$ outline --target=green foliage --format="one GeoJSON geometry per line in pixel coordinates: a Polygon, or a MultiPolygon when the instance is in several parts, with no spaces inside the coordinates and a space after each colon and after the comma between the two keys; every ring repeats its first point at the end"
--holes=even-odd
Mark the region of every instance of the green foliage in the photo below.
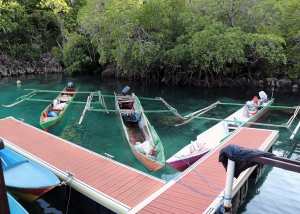
{"type": "Polygon", "coordinates": [[[68,73],[71,74],[75,72],[83,72],[87,71],[84,69],[88,68],[92,61],[91,57],[88,55],[86,46],[88,45],[85,37],[75,34],[71,34],[68,43],[65,43],[63,47],[63,56],[62,58],[65,66],[68,73]]]}
{"type": "Polygon", "coordinates": [[[19,56],[28,61],[37,60],[42,53],[39,45],[35,44],[32,44],[30,47],[28,44],[24,43],[19,46],[18,51],[19,56]]]}
{"type": "Polygon", "coordinates": [[[264,75],[275,76],[288,76],[292,78],[300,78],[300,51],[299,44],[300,2],[296,0],[270,0],[266,1],[254,0],[227,0],[223,1],[205,0],[184,1],[180,0],[75,0],[70,1],[64,0],[9,0],[4,2],[0,0],[0,50],[13,56],[29,60],[36,60],[42,53],[50,51],[59,58],[69,73],[89,71],[93,66],[103,66],[114,63],[125,72],[138,73],[142,76],[159,71],[166,82],[169,75],[178,72],[191,72],[200,76],[205,74],[212,78],[222,76],[233,76],[243,72],[250,72],[256,78],[264,75]]]}
{"type": "Polygon", "coordinates": [[[66,13],[70,11],[70,8],[67,3],[63,0],[41,0],[39,4],[40,7],[43,8],[49,8],[53,10],[54,14],[62,13],[66,13]]]}

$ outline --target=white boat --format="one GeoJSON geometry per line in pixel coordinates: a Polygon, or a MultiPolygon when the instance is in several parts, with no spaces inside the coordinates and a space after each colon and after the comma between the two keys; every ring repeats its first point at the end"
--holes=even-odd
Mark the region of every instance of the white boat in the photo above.
{"type": "Polygon", "coordinates": [[[242,126],[251,126],[251,123],[245,123],[248,122],[254,122],[258,120],[267,110],[270,105],[274,102],[274,99],[269,100],[264,91],[259,92],[260,100],[255,96],[253,100],[248,102],[240,109],[220,122],[215,125],[209,129],[198,135],[196,140],[187,145],[167,160],[166,163],[172,167],[180,171],[183,171],[202,157],[212,149],[218,145],[233,132],[238,128],[242,126]]]}

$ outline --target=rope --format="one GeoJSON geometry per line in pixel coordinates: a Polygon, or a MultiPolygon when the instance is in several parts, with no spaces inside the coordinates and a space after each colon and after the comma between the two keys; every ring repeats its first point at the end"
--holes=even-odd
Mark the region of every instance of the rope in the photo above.
{"type": "MultiPolygon", "coordinates": [[[[182,185],[191,190],[199,194],[203,195],[207,197],[218,198],[222,196],[218,196],[210,194],[205,193],[187,184],[180,179],[176,180],[182,185]]],[[[208,184],[209,183],[204,180],[202,176],[199,176],[198,172],[197,174],[198,176],[207,183],[209,187],[212,187],[208,184]]],[[[219,189],[224,192],[224,190],[220,188],[211,188],[214,189],[219,189]]],[[[193,168],[196,172],[197,170],[193,168]]],[[[170,169],[171,173],[175,174],[171,171],[170,169]]],[[[168,168],[171,168],[168,166],[167,164],[168,168]]]]}
{"type": "Polygon", "coordinates": [[[71,189],[72,191],[71,184],[73,179],[71,179],[70,184],[70,189],[68,201],[67,206],[66,214],[68,213],[68,209],[71,195],[71,189]]]}
{"type": "MultiPolygon", "coordinates": [[[[223,189],[217,186],[215,183],[208,181],[207,180],[205,177],[200,174],[196,168],[192,167],[192,170],[196,171],[195,172],[207,185],[208,186],[212,189],[219,190],[223,191],[223,189]],[[211,183],[212,185],[209,184],[211,183]]],[[[186,163],[183,159],[182,161],[184,161],[190,168],[191,166],[189,163],[188,158],[186,163]]]]}
{"type": "Polygon", "coordinates": [[[65,185],[67,185],[68,180],[70,180],[70,186],[69,184],[70,190],[67,204],[66,214],[68,213],[69,204],[71,195],[71,188],[72,190],[71,186],[72,182],[74,179],[74,174],[71,174],[73,173],[67,171],[67,173],[68,173],[66,178],[65,181],[61,182],[62,183],[58,185],[60,186],[64,184],[65,185]]]}

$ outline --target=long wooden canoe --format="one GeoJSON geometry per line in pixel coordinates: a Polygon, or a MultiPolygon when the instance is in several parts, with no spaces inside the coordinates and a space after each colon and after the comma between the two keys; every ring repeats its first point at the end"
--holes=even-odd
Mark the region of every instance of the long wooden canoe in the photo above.
{"type": "Polygon", "coordinates": [[[135,156],[145,167],[150,172],[158,170],[165,166],[165,159],[163,146],[160,139],[152,125],[149,122],[146,116],[139,100],[137,96],[133,92],[131,95],[115,94],[115,104],[121,118],[123,130],[124,130],[129,146],[132,152],[135,156]]]}
{"type": "Polygon", "coordinates": [[[66,88],[54,99],[60,104],[58,104],[54,106],[52,102],[47,106],[41,114],[40,119],[40,124],[42,128],[46,131],[51,127],[60,121],[64,115],[74,99],[77,91],[78,91],[78,87],[71,90],[67,88],[66,88]]]}

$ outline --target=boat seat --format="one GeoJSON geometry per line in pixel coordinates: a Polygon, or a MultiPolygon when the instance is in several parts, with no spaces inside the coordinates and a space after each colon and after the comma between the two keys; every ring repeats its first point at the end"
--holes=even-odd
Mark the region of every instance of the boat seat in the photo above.
{"type": "Polygon", "coordinates": [[[73,97],[69,96],[67,97],[59,97],[58,100],[64,101],[68,101],[73,97]]]}
{"type": "Polygon", "coordinates": [[[234,131],[235,130],[239,128],[240,127],[232,123],[228,123],[227,125],[229,133],[234,131]]]}

